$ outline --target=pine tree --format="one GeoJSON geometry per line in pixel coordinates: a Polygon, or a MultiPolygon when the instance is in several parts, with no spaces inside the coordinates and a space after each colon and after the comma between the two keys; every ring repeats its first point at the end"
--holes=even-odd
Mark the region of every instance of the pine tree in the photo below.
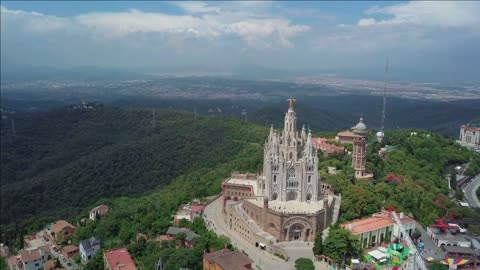
{"type": "Polygon", "coordinates": [[[319,231],[316,236],[313,248],[313,252],[315,255],[319,255],[323,253],[323,240],[322,238],[323,236],[321,231],[319,231]]]}

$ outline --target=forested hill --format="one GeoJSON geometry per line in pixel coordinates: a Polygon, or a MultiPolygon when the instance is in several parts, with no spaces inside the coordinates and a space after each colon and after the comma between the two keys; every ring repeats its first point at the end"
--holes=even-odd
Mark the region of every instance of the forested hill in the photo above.
{"type": "MultiPolygon", "coordinates": [[[[205,117],[180,112],[165,110],[157,110],[153,125],[151,110],[130,110],[113,107],[97,107],[93,109],[75,109],[69,107],[41,113],[24,113],[15,115],[15,136],[13,138],[10,119],[2,119],[1,128],[1,199],[2,225],[30,218],[69,217],[102,198],[139,195],[166,184],[178,176],[198,170],[211,168],[230,160],[249,144],[256,144],[259,150],[267,131],[263,128],[234,119],[205,117]]],[[[205,185],[196,187],[206,193],[208,188],[220,189],[205,185]]]]}

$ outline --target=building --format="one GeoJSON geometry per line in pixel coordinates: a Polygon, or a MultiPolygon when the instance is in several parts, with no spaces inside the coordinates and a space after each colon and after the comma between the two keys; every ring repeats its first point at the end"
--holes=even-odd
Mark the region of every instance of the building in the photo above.
{"type": "Polygon", "coordinates": [[[35,249],[29,250],[23,250],[19,252],[20,259],[22,263],[23,270],[39,270],[43,269],[43,264],[47,261],[48,257],[48,255],[43,249],[39,248],[35,249]]]}
{"type": "Polygon", "coordinates": [[[9,257],[10,254],[8,246],[7,246],[2,243],[0,245],[0,257],[5,258],[9,257]]]}
{"type": "Polygon", "coordinates": [[[327,139],[325,138],[321,138],[315,137],[317,138],[312,138],[312,142],[314,147],[316,150],[320,150],[323,154],[325,156],[329,156],[333,154],[341,154],[345,152],[345,147],[341,146],[337,146],[332,144],[329,144],[327,139]]]}
{"type": "Polygon", "coordinates": [[[367,126],[363,122],[363,118],[360,118],[359,123],[353,128],[354,136],[353,141],[352,162],[352,166],[355,172],[355,178],[360,179],[373,179],[373,174],[366,173],[365,170],[367,150],[368,136],[367,126]]]}
{"type": "Polygon", "coordinates": [[[176,214],[175,214],[173,223],[175,226],[179,226],[179,222],[183,219],[188,220],[186,221],[193,222],[194,218],[200,217],[203,211],[204,207],[203,205],[195,204],[183,204],[185,205],[181,205],[179,209],[176,214]]]}
{"type": "MultiPolygon", "coordinates": [[[[400,229],[393,218],[392,214],[388,211],[382,210],[381,212],[373,214],[371,217],[355,220],[339,225],[350,232],[354,235],[358,236],[361,242],[362,248],[369,248],[380,245],[382,243],[391,241],[395,238],[402,238],[403,236],[400,231],[400,229]]],[[[415,232],[416,221],[400,212],[399,217],[406,232],[410,235],[415,232]]]]}
{"type": "Polygon", "coordinates": [[[349,131],[342,131],[337,134],[335,138],[335,141],[339,143],[349,144],[353,144],[353,140],[355,135],[354,134],[353,132],[349,131]]]}
{"type": "Polygon", "coordinates": [[[75,231],[75,228],[76,227],[64,220],[59,220],[54,224],[52,225],[50,230],[50,234],[54,239],[56,242],[60,242],[63,240],[68,241],[66,240],[70,240],[73,235],[75,231]]]}
{"type": "Polygon", "coordinates": [[[128,251],[125,247],[117,249],[105,251],[103,255],[104,259],[104,268],[107,270],[137,270],[137,269],[128,251]]]}
{"type": "Polygon", "coordinates": [[[68,246],[64,246],[66,247],[62,248],[62,255],[67,259],[71,259],[75,256],[79,254],[79,247],[74,245],[70,245],[68,246]]]}
{"type": "Polygon", "coordinates": [[[8,269],[12,270],[16,270],[23,269],[23,264],[21,259],[19,255],[17,256],[12,256],[8,257],[7,262],[8,269]]]}
{"type": "Polygon", "coordinates": [[[56,259],[53,259],[46,261],[43,266],[43,270],[53,270],[57,269],[57,261],[56,259]]]}
{"type": "Polygon", "coordinates": [[[96,237],[92,237],[90,238],[85,240],[81,240],[79,244],[79,248],[80,256],[82,260],[85,264],[88,264],[93,258],[100,248],[100,241],[95,238],[96,237]]]}
{"type": "Polygon", "coordinates": [[[164,240],[169,241],[176,240],[177,235],[180,233],[184,233],[185,235],[185,239],[183,239],[182,244],[184,247],[188,248],[192,248],[194,240],[199,236],[190,230],[185,228],[169,227],[165,235],[160,236],[159,240],[164,240]]]}
{"type": "Polygon", "coordinates": [[[97,217],[98,216],[102,217],[102,216],[106,215],[109,210],[109,206],[105,205],[101,204],[103,205],[100,205],[91,209],[89,213],[89,217],[91,220],[95,220],[97,217]]]}
{"type": "Polygon", "coordinates": [[[449,230],[442,230],[436,227],[428,226],[427,229],[427,236],[431,238],[438,247],[451,246],[467,247],[469,248],[472,244],[472,238],[465,234],[452,232],[449,230]]]}
{"type": "Polygon", "coordinates": [[[224,249],[219,251],[208,253],[203,254],[203,270],[248,270],[253,269],[252,264],[253,261],[246,255],[239,251],[231,251],[227,249],[224,249]]]}
{"type": "Polygon", "coordinates": [[[460,129],[460,132],[459,141],[466,144],[478,147],[480,147],[480,127],[471,126],[467,124],[468,125],[462,125],[460,129]]]}
{"type": "Polygon", "coordinates": [[[273,252],[278,242],[298,240],[305,241],[313,241],[318,230],[323,230],[334,222],[333,211],[335,204],[339,205],[340,199],[334,195],[329,185],[321,183],[318,168],[318,161],[317,152],[313,146],[311,131],[307,131],[304,126],[301,131],[297,131],[297,120],[293,105],[294,100],[290,97],[288,111],[286,112],[283,130],[277,131],[271,128],[264,149],[264,155],[263,170],[257,174],[235,172],[222,183],[223,209],[223,218],[229,229],[237,233],[253,245],[273,252]]]}

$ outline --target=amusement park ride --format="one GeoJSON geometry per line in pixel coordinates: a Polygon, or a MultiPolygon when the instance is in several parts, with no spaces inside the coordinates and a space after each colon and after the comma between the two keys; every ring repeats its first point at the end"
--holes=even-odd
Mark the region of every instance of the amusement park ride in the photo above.
{"type": "Polygon", "coordinates": [[[409,255],[406,267],[405,269],[410,270],[416,270],[418,269],[423,270],[427,270],[426,266],[417,249],[410,237],[403,227],[401,221],[392,207],[390,207],[389,210],[391,213],[395,221],[398,226],[403,237],[409,248],[409,255]]]}

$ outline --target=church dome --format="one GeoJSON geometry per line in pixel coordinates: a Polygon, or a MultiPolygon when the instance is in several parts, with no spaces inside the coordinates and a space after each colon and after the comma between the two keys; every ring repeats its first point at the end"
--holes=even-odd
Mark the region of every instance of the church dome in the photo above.
{"type": "Polygon", "coordinates": [[[363,118],[360,118],[360,120],[358,124],[356,125],[354,129],[357,131],[366,131],[367,127],[366,126],[363,122],[363,118]]]}

